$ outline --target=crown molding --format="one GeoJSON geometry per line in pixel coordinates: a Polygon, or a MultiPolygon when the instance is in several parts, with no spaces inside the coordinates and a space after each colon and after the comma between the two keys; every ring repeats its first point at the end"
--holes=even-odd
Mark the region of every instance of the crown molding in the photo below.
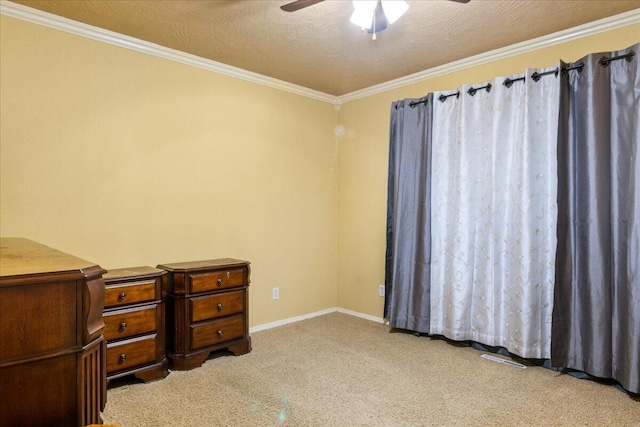
{"type": "Polygon", "coordinates": [[[626,26],[640,23],[640,9],[634,10],[505,47],[439,66],[336,97],[328,94],[200,57],[75,21],[5,0],[0,0],[0,14],[62,31],[83,37],[170,60],[287,92],[332,104],[338,111],[344,103],[416,83],[431,78],[513,56],[530,51],[547,47],[626,26]]]}
{"type": "Polygon", "coordinates": [[[630,11],[540,37],[456,61],[406,76],[356,91],[339,96],[341,104],[351,101],[402,87],[428,79],[472,67],[499,60],[527,52],[582,38],[626,26],[640,23],[640,8],[630,11]]]}
{"type": "Polygon", "coordinates": [[[0,14],[51,28],[94,40],[159,57],[254,83],[336,105],[339,101],[337,97],[321,92],[228,65],[196,56],[107,30],[55,15],[5,0],[0,0],[0,14]]]}

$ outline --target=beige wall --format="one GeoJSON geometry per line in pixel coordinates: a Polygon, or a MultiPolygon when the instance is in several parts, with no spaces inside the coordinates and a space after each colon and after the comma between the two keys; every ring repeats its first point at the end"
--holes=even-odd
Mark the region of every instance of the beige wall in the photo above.
{"type": "Polygon", "coordinates": [[[252,286],[250,290],[250,322],[253,326],[333,307],[337,300],[337,186],[335,125],[338,117],[333,105],[3,16],[0,37],[0,234],[25,237],[111,268],[225,257],[246,259],[252,262],[252,286]],[[271,288],[280,287],[280,301],[271,300],[271,288]]]}
{"type": "Polygon", "coordinates": [[[340,120],[345,129],[345,136],[339,141],[338,226],[338,306],[351,310],[379,317],[383,315],[383,298],[378,296],[378,286],[384,283],[388,142],[390,107],[393,101],[405,98],[418,98],[434,91],[454,89],[465,83],[480,83],[498,76],[522,73],[527,68],[541,68],[556,65],[559,59],[572,61],[590,53],[623,49],[640,41],[640,25],[634,25],[542,49],[430,79],[404,87],[345,103],[340,111],[340,120]]]}
{"type": "Polygon", "coordinates": [[[1,236],[23,236],[112,268],[232,256],[252,261],[250,324],[254,326],[337,306],[381,318],[383,299],[376,294],[384,279],[384,267],[389,108],[393,100],[424,95],[432,91],[453,89],[464,83],[482,82],[497,76],[519,73],[526,67],[553,66],[559,58],[570,61],[592,52],[620,49],[640,41],[640,24],[482,65],[346,103],[338,115],[332,105],[2,16],[0,26],[0,232],[1,236]],[[336,141],[333,128],[338,122],[344,126],[345,134],[336,141]],[[280,287],[281,300],[271,301],[271,288],[280,287]]]}

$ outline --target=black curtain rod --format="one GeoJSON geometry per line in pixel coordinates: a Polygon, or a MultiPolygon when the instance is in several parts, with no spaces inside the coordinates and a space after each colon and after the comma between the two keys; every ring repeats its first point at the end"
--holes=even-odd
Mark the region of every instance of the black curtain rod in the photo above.
{"type": "Polygon", "coordinates": [[[473,87],[470,88],[467,92],[469,95],[474,96],[477,92],[477,91],[482,89],[486,89],[487,92],[490,92],[492,87],[491,83],[488,83],[487,85],[475,88],[473,87]]]}
{"type": "Polygon", "coordinates": [[[510,88],[513,84],[514,82],[519,81],[525,81],[525,76],[521,76],[523,77],[514,78],[516,79],[506,78],[503,83],[503,84],[505,87],[510,88]]]}
{"type": "MultiPolygon", "coordinates": [[[[607,57],[603,57],[597,62],[602,66],[606,67],[612,62],[618,60],[624,59],[628,62],[631,62],[635,55],[635,51],[630,51],[629,53],[611,58],[607,57]]],[[[558,76],[558,69],[553,70],[541,73],[535,72],[531,75],[532,79],[536,82],[540,80],[541,77],[552,74],[558,76]]],[[[576,64],[565,67],[560,70],[564,73],[573,70],[577,70],[581,72],[585,64],[581,62],[576,64]]]]}
{"type": "Polygon", "coordinates": [[[612,62],[617,60],[624,59],[628,62],[632,62],[631,61],[635,55],[635,53],[632,49],[629,53],[615,57],[610,58],[604,57],[600,59],[599,63],[605,67],[606,67],[612,62]]]}
{"type": "Polygon", "coordinates": [[[410,108],[415,106],[423,103],[427,103],[428,101],[428,99],[425,99],[421,101],[413,102],[409,103],[410,108]]]}
{"type": "Polygon", "coordinates": [[[457,98],[459,98],[460,93],[458,90],[457,92],[446,95],[442,94],[438,97],[438,99],[440,102],[444,102],[450,97],[454,96],[457,98]]]}
{"type": "MultiPolygon", "coordinates": [[[[453,96],[457,96],[455,97],[459,99],[460,91],[453,93],[447,95],[441,94],[438,98],[439,101],[443,102],[448,98],[453,96]]],[[[409,103],[409,107],[413,107],[420,104],[425,103],[429,100],[426,99],[422,101],[413,102],[409,103]]]]}
{"type": "MultiPolygon", "coordinates": [[[[539,73],[537,71],[532,74],[531,77],[534,82],[538,82],[543,76],[554,74],[557,78],[558,72],[558,68],[555,69],[550,71],[539,73]]],[[[584,64],[580,64],[580,69],[583,65],[584,64]]]]}
{"type": "MultiPolygon", "coordinates": [[[[635,54],[633,50],[626,54],[613,57],[603,57],[597,62],[602,66],[606,67],[613,61],[624,59],[629,63],[634,58],[635,54]]],[[[540,73],[536,71],[530,76],[534,82],[538,82],[542,77],[553,74],[557,77],[559,70],[557,67],[556,69],[540,73]]],[[[561,72],[565,73],[572,70],[577,70],[581,72],[585,64],[581,62],[561,68],[561,72]]],[[[474,96],[478,90],[485,89],[490,93],[492,86],[489,82],[487,85],[475,88],[470,88],[467,92],[472,96],[474,96]]],[[[514,79],[506,78],[503,83],[508,89],[517,81],[525,81],[526,77],[522,76],[514,79]]],[[[455,96],[459,99],[460,91],[446,95],[442,94],[438,97],[438,101],[445,102],[450,97],[455,96]]],[[[424,101],[412,102],[408,105],[412,107],[419,104],[428,102],[425,99],[424,101]]]]}
{"type": "MultiPolygon", "coordinates": [[[[578,72],[581,72],[584,66],[584,63],[576,63],[578,64],[568,66],[561,69],[562,73],[565,73],[572,70],[578,70],[578,72]]],[[[555,73],[557,73],[557,69],[556,68],[555,73]]],[[[543,75],[545,74],[540,74],[543,75]]]]}
{"type": "MultiPolygon", "coordinates": [[[[557,77],[559,70],[557,67],[556,69],[540,73],[535,71],[531,76],[534,82],[538,82],[542,77],[553,74],[557,77]]],[[[561,73],[565,73],[572,70],[578,70],[578,72],[581,72],[583,67],[584,67],[584,63],[577,63],[577,64],[566,66],[568,67],[561,68],[561,73]]]]}

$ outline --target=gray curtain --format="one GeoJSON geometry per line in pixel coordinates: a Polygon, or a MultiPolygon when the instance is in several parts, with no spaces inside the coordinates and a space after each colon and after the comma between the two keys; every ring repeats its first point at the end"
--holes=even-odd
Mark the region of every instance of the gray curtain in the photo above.
{"type": "Polygon", "coordinates": [[[391,327],[426,333],[429,333],[430,305],[430,218],[429,201],[431,150],[431,129],[433,102],[433,94],[420,99],[407,99],[393,103],[391,110],[388,193],[387,222],[387,244],[385,282],[385,315],[391,327]]]}
{"type": "Polygon", "coordinates": [[[638,73],[639,44],[623,51],[593,54],[576,62],[585,64],[581,71],[571,70],[564,73],[562,83],[558,156],[559,187],[558,192],[558,242],[552,332],[552,365],[579,370],[598,377],[614,379],[631,392],[640,394],[640,159],[638,149],[640,138],[640,77],[638,73]],[[629,60],[623,58],[603,65],[602,58],[615,58],[632,52],[636,54],[629,60]]]}

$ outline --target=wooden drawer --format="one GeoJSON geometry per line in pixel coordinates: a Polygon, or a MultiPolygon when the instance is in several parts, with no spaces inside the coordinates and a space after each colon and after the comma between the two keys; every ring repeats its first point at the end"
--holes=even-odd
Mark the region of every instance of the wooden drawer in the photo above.
{"type": "Polygon", "coordinates": [[[156,280],[150,280],[124,283],[120,285],[111,287],[111,285],[105,289],[105,308],[109,308],[152,301],[159,299],[159,297],[156,293],[156,280]]]}
{"type": "Polygon", "coordinates": [[[191,322],[195,322],[244,312],[244,290],[241,290],[206,296],[190,298],[190,304],[191,322]]]}
{"type": "Polygon", "coordinates": [[[107,370],[108,374],[133,368],[143,364],[153,363],[156,359],[156,345],[157,335],[151,335],[115,343],[111,343],[107,345],[107,370]]]}
{"type": "Polygon", "coordinates": [[[206,322],[190,326],[191,350],[211,346],[238,338],[242,338],[245,332],[244,315],[237,315],[230,318],[206,322]]]}
{"type": "Polygon", "coordinates": [[[244,270],[241,268],[235,268],[203,273],[193,273],[188,275],[191,293],[198,293],[241,286],[245,284],[244,270]]]}
{"type": "Polygon", "coordinates": [[[122,339],[146,333],[155,332],[157,329],[157,305],[153,304],[145,307],[135,309],[106,312],[103,317],[105,325],[104,336],[107,341],[122,339]]]}

